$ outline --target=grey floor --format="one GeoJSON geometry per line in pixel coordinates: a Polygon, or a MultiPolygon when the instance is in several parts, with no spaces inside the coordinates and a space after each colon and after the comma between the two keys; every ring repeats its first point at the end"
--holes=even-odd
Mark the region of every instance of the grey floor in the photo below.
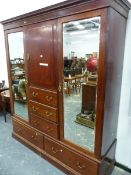
{"type": "Polygon", "coordinates": [[[94,129],[92,129],[88,127],[82,125],[75,122],[76,118],[77,115],[81,113],[81,106],[82,100],[81,93],[75,94],[76,93],[71,93],[70,96],[64,96],[64,131],[64,138],[69,141],[73,143],[91,151],[94,152],[94,145],[95,133],[94,129]]]}
{"type": "Polygon", "coordinates": [[[14,103],[14,107],[15,113],[19,115],[19,117],[20,115],[22,119],[23,117],[23,119],[28,121],[28,114],[27,103],[24,103],[19,101],[15,101],[14,103]]]}
{"type": "MultiPolygon", "coordinates": [[[[11,137],[12,128],[11,123],[11,119],[9,115],[7,115],[7,123],[4,122],[4,118],[0,113],[0,175],[64,175],[64,173],[63,173],[46,161],[35,153],[30,150],[26,147],[11,137]]],[[[131,175],[131,174],[124,171],[118,168],[115,168],[114,173],[113,171],[112,175],[131,175]]]]}

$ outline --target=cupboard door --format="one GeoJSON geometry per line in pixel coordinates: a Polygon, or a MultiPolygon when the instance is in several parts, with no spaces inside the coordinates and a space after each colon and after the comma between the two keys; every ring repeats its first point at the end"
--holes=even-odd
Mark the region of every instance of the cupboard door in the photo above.
{"type": "Polygon", "coordinates": [[[57,41],[56,32],[56,20],[52,20],[52,21],[42,23],[33,25],[27,28],[25,34],[26,55],[28,62],[28,77],[29,85],[33,85],[38,87],[42,87],[50,89],[56,89],[56,82],[57,84],[56,77],[56,68],[57,64],[56,55],[56,49],[57,49],[56,45],[57,41]]]}
{"type": "Polygon", "coordinates": [[[103,54],[105,52],[105,48],[103,46],[104,42],[103,37],[105,33],[105,17],[106,13],[102,9],[97,11],[87,12],[64,17],[59,20],[59,34],[58,38],[60,38],[59,47],[59,60],[62,59],[60,67],[64,68],[58,74],[62,75],[60,80],[63,87],[63,95],[61,92],[61,103],[59,103],[59,109],[61,109],[59,113],[60,119],[61,130],[60,135],[62,141],[79,149],[90,154],[94,154],[101,149],[101,145],[95,146],[100,143],[101,133],[98,131],[102,129],[103,112],[102,114],[103,107],[100,102],[103,102],[104,74],[104,64],[105,58],[103,54]]]}
{"type": "Polygon", "coordinates": [[[11,98],[12,104],[11,102],[12,109],[12,113],[16,115],[18,117],[28,122],[28,99],[27,80],[26,64],[26,60],[24,57],[25,52],[24,47],[24,33],[19,28],[18,31],[15,31],[7,35],[9,50],[8,49],[9,59],[9,69],[8,67],[10,74],[9,79],[10,83],[10,87],[11,91],[10,92],[11,98]]]}

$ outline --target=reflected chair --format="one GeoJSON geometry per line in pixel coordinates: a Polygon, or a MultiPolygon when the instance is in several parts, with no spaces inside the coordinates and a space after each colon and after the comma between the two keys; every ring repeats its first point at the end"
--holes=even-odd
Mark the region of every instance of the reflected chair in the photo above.
{"type": "Polygon", "coordinates": [[[9,103],[10,103],[10,95],[9,90],[6,90],[1,92],[2,102],[2,110],[4,115],[5,123],[6,121],[6,104],[9,103]]]}

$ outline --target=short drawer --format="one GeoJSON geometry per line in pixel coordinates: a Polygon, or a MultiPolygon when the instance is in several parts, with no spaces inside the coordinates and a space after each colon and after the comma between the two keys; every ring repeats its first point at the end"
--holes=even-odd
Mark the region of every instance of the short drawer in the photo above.
{"type": "Polygon", "coordinates": [[[49,120],[55,122],[57,122],[57,109],[52,107],[49,107],[45,105],[43,105],[39,103],[33,101],[29,101],[29,109],[30,113],[32,113],[37,115],[41,117],[49,120]]]}
{"type": "Polygon", "coordinates": [[[55,92],[45,90],[37,88],[31,87],[29,87],[29,99],[32,100],[37,101],[37,102],[45,104],[50,106],[57,107],[57,93],[55,92]]]}
{"type": "Polygon", "coordinates": [[[35,131],[27,126],[24,125],[16,121],[13,121],[13,131],[17,134],[33,144],[42,149],[43,149],[43,143],[44,145],[43,141],[44,137],[43,139],[43,135],[36,131],[35,131]]]}
{"type": "Polygon", "coordinates": [[[58,138],[58,125],[56,123],[48,121],[48,120],[41,118],[33,114],[31,114],[31,125],[35,128],[48,135],[54,138],[58,138]]]}
{"type": "Polygon", "coordinates": [[[98,163],[94,162],[94,161],[84,157],[77,153],[76,153],[69,149],[59,144],[48,138],[45,138],[45,150],[46,152],[60,161],[70,167],[77,172],[78,172],[83,175],[97,175],[98,165],[98,163]]]}

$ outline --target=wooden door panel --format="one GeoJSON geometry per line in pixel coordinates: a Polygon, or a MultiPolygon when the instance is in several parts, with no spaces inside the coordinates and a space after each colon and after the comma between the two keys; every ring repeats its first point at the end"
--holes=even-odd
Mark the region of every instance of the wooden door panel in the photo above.
{"type": "Polygon", "coordinates": [[[25,36],[26,44],[26,53],[28,57],[28,74],[29,80],[28,78],[29,84],[29,85],[33,85],[38,87],[42,87],[52,89],[56,89],[57,84],[56,77],[57,58],[56,53],[57,48],[56,45],[56,21],[49,21],[51,22],[47,22],[37,25],[35,25],[27,29],[25,33],[26,37],[25,36]]]}

